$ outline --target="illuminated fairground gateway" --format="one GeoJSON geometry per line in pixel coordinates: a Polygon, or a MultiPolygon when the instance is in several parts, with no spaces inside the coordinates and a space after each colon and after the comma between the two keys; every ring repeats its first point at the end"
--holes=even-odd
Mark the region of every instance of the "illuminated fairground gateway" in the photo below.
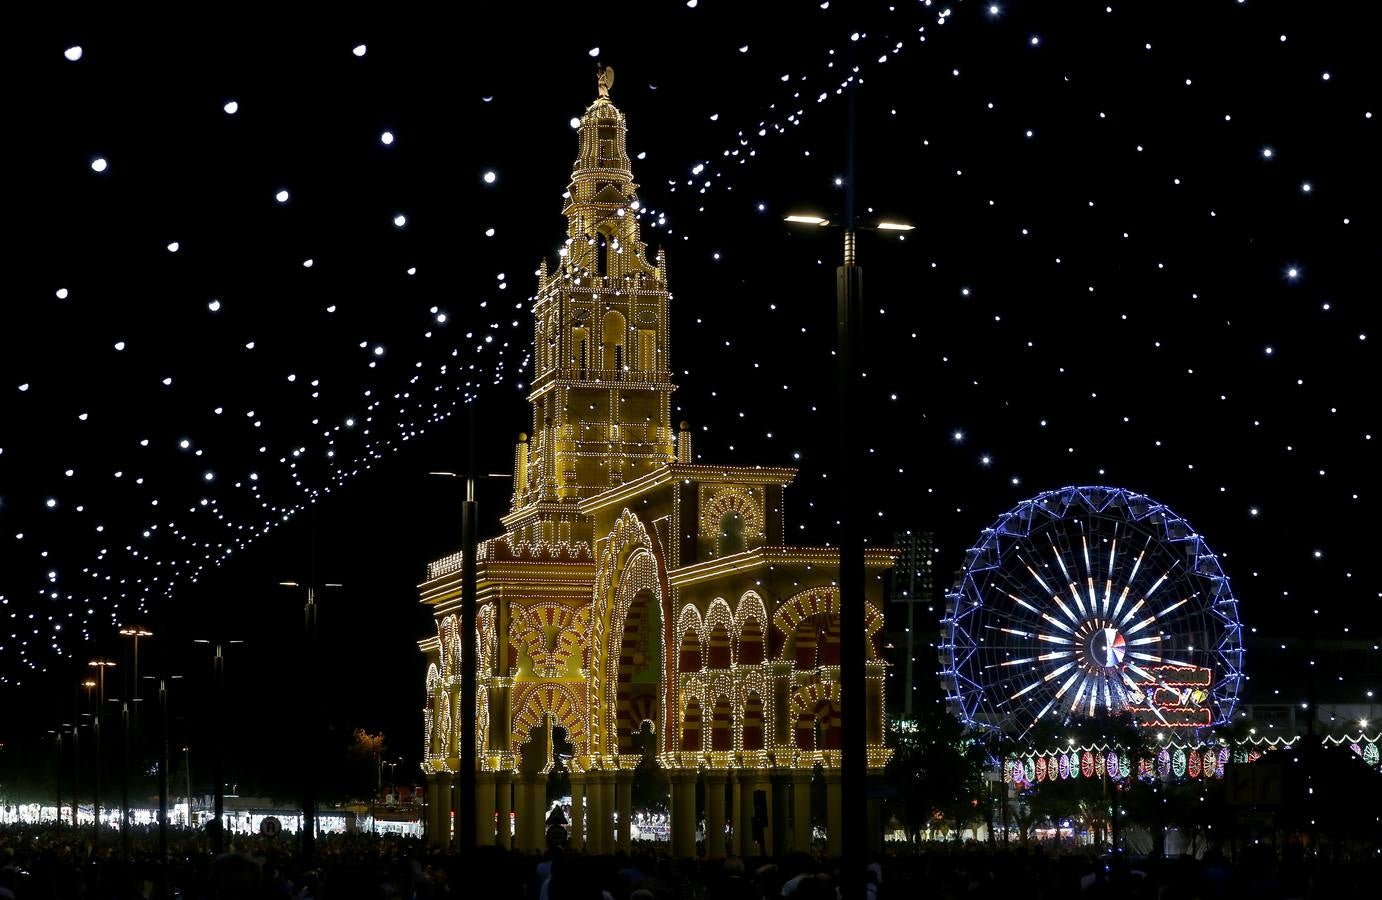
{"type": "MultiPolygon", "coordinates": [[[[501,535],[479,543],[477,709],[459,709],[460,554],[430,564],[420,597],[434,612],[437,633],[418,644],[428,659],[425,757],[433,841],[446,842],[452,815],[475,814],[479,843],[510,842],[509,826],[496,827],[496,812],[515,815],[513,846],[529,850],[543,847],[546,774],[553,767],[553,727],[563,728],[572,752],[572,841],[594,853],[630,849],[633,780],[644,740],[655,741],[655,760],[671,784],[673,853],[695,855],[697,783],[703,781],[706,855],[782,851],[810,848],[813,771],[825,780],[829,848],[838,853],[841,838],[838,551],[784,545],[784,489],[795,477],[794,469],[694,464],[689,427],[671,425],[667,270],[662,251],[650,263],[639,233],[637,192],[625,147],[625,117],[607,98],[608,79],[602,78],[600,95],[579,120],[580,146],[564,211],[569,233],[554,272],[541,263],[534,313],[533,437],[518,435],[511,506],[501,535]],[[477,716],[478,799],[474,812],[453,809],[461,715],[477,716]]],[[[891,551],[867,554],[868,583],[867,646],[869,764],[876,771],[887,761],[882,730],[884,662],[879,655],[881,575],[892,563],[891,551]]]]}

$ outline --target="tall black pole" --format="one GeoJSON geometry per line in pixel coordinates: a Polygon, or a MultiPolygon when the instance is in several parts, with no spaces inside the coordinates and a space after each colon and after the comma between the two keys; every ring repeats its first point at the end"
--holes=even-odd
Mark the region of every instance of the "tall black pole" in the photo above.
{"type": "Polygon", "coordinates": [[[168,864],[168,806],[169,784],[168,778],[169,760],[168,698],[165,680],[159,680],[160,731],[161,742],[159,768],[159,860],[166,880],[166,868],[168,864]]]}
{"type": "Polygon", "coordinates": [[[121,780],[121,819],[120,832],[122,857],[127,864],[130,859],[130,840],[129,779],[130,751],[130,711],[128,702],[122,702],[122,749],[121,780]]]}
{"type": "Polygon", "coordinates": [[[74,832],[78,825],[78,812],[80,777],[80,744],[79,740],[80,714],[75,717],[73,732],[73,750],[74,754],[72,794],[72,804],[71,821],[74,832]]]}
{"type": "Polygon", "coordinates": [[[462,676],[460,697],[461,707],[461,731],[459,793],[457,808],[457,833],[459,849],[464,852],[474,849],[476,838],[476,683],[479,673],[475,650],[477,631],[476,623],[478,516],[474,494],[475,482],[472,470],[466,479],[466,498],[462,505],[462,572],[460,666],[462,676]]]}
{"type": "Polygon", "coordinates": [[[855,85],[851,79],[847,99],[847,145],[843,263],[837,270],[838,382],[838,451],[837,474],[840,515],[840,626],[841,630],[842,806],[841,865],[843,896],[849,900],[864,897],[864,855],[868,838],[867,790],[867,707],[865,673],[866,650],[864,545],[856,474],[862,464],[857,409],[854,400],[855,356],[862,316],[862,270],[855,261],[855,197],[856,193],[854,147],[855,85]]]}
{"type": "Polygon", "coordinates": [[[61,808],[63,797],[61,774],[63,751],[63,744],[61,726],[55,733],[57,755],[55,767],[55,786],[56,798],[55,821],[59,827],[62,823],[61,808]]]}
{"type": "Polygon", "coordinates": [[[95,738],[95,753],[93,807],[94,820],[93,837],[93,846],[99,843],[100,833],[101,791],[101,769],[102,765],[101,742],[101,726],[103,719],[104,699],[104,665],[99,670],[98,705],[94,722],[95,738]]]}
{"type": "MultiPolygon", "coordinates": [[[[305,729],[302,774],[303,793],[302,802],[302,841],[301,848],[304,865],[310,865],[314,859],[316,830],[316,801],[315,796],[314,751],[316,743],[316,720],[315,705],[305,698],[304,721],[305,729]]],[[[305,638],[304,685],[310,684],[312,674],[315,669],[317,632],[317,614],[314,585],[308,584],[304,614],[305,638]]]]}
{"type": "Polygon", "coordinates": [[[184,745],[187,803],[186,826],[190,828],[193,822],[192,815],[192,782],[190,774],[190,745],[184,745]]]}
{"type": "Polygon", "coordinates": [[[214,671],[214,689],[215,693],[214,740],[215,745],[214,768],[214,824],[212,828],[212,851],[217,854],[222,853],[224,846],[224,824],[223,817],[224,801],[223,738],[225,707],[224,682],[224,660],[221,643],[215,644],[214,671]]]}

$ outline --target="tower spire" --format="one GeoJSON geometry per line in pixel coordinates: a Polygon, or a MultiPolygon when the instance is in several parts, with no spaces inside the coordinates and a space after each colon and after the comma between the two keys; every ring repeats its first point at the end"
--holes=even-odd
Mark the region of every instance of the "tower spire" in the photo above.
{"type": "Polygon", "coordinates": [[[638,274],[652,274],[655,268],[648,263],[637,220],[639,201],[626,146],[626,123],[623,113],[609,100],[609,91],[613,83],[613,68],[602,65],[598,71],[598,97],[584,112],[579,123],[579,155],[575,163],[563,213],[568,219],[566,270],[572,275],[593,274],[615,279],[638,274]]]}
{"type": "Polygon", "coordinates": [[[525,443],[527,476],[514,494],[514,511],[506,521],[516,542],[573,540],[580,521],[573,506],[558,513],[553,510],[596,494],[676,460],[669,398],[672,390],[667,331],[668,294],[663,256],[652,264],[640,235],[638,188],[629,163],[624,115],[609,99],[613,70],[603,65],[598,70],[598,95],[579,119],[578,149],[563,211],[569,227],[558,270],[538,266],[539,291],[534,304],[534,374],[529,399],[533,406],[532,440],[525,443]]]}

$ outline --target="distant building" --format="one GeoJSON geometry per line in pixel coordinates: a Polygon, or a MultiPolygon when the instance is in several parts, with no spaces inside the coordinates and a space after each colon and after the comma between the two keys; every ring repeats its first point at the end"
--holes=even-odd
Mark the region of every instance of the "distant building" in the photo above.
{"type": "Polygon", "coordinates": [[[937,621],[935,585],[936,536],[930,531],[906,530],[896,533],[893,541],[897,555],[895,567],[891,572],[887,639],[890,649],[889,657],[893,664],[888,673],[889,712],[893,717],[912,718],[914,704],[935,702],[943,697],[934,674],[935,638],[937,621]]]}

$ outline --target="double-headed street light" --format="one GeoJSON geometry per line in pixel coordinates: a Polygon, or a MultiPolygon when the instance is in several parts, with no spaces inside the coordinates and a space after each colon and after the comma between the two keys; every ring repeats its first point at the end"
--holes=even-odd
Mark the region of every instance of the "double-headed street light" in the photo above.
{"type": "MultiPolygon", "coordinates": [[[[310,864],[314,857],[316,829],[315,762],[313,757],[318,748],[318,735],[317,706],[311,696],[303,696],[305,710],[303,750],[301,851],[304,860],[310,864]]],[[[317,622],[316,592],[320,588],[342,588],[340,583],[315,584],[315,551],[313,547],[308,582],[285,581],[278,584],[283,587],[306,589],[306,600],[304,608],[305,646],[302,683],[305,690],[309,690],[316,672],[317,622]]]]}
{"type": "MultiPolygon", "coordinates": [[[[105,671],[117,665],[115,661],[107,658],[97,658],[89,661],[88,666],[97,669],[96,685],[98,689],[98,703],[93,724],[95,737],[94,795],[93,799],[94,825],[93,843],[99,842],[100,832],[101,796],[101,730],[105,697],[105,671]]],[[[88,700],[90,697],[90,683],[88,682],[88,700]]]]}
{"type": "Polygon", "coordinates": [[[132,691],[134,707],[133,712],[134,718],[138,720],[139,686],[139,676],[138,672],[139,660],[139,642],[141,638],[152,638],[154,635],[152,631],[142,626],[123,626],[118,630],[118,634],[123,637],[131,638],[133,642],[132,673],[133,685],[132,691]]]}
{"type": "MultiPolygon", "coordinates": [[[[74,721],[73,734],[74,756],[73,798],[72,807],[72,823],[74,831],[78,824],[78,815],[80,776],[80,743],[79,739],[81,719],[83,715],[90,716],[92,713],[79,713],[76,708],[78,701],[74,696],[74,721]]],[[[91,708],[91,692],[97,685],[97,680],[88,678],[80,682],[78,686],[86,688],[87,700],[87,710],[91,708]]]]}
{"type": "MultiPolygon", "coordinates": [[[[214,810],[216,826],[213,830],[212,839],[213,852],[220,853],[224,845],[224,833],[223,810],[224,798],[223,755],[224,681],[224,646],[244,643],[244,640],[216,640],[204,639],[194,639],[194,643],[214,646],[213,672],[215,700],[213,717],[216,747],[214,777],[214,810]]],[[[189,793],[189,815],[191,798],[189,793]]]]}
{"type": "MultiPolygon", "coordinates": [[[[462,504],[461,532],[462,554],[461,567],[460,656],[458,662],[461,674],[461,724],[457,810],[457,829],[458,847],[463,851],[474,850],[476,839],[476,737],[475,733],[476,685],[479,673],[473,643],[476,632],[478,521],[478,507],[475,497],[475,477],[470,474],[463,476],[451,471],[435,471],[427,473],[434,477],[465,478],[465,498],[462,504]]],[[[490,473],[491,478],[511,478],[511,475],[490,473]]],[[[471,440],[473,445],[474,424],[472,403],[471,440]]],[[[470,468],[474,468],[472,447],[470,468]]]]}
{"type": "Polygon", "coordinates": [[[181,679],[182,675],[169,675],[165,677],[145,676],[147,680],[158,681],[158,690],[160,717],[159,799],[159,819],[160,863],[164,868],[164,876],[166,879],[166,867],[169,863],[167,840],[169,783],[168,778],[169,756],[168,727],[168,706],[167,681],[181,679]]]}
{"type": "MultiPolygon", "coordinates": [[[[906,233],[915,227],[893,219],[861,224],[854,219],[852,182],[848,189],[844,221],[835,226],[843,231],[843,260],[837,271],[837,363],[838,443],[837,480],[840,511],[839,599],[841,640],[840,695],[842,738],[841,784],[844,801],[840,840],[847,897],[854,897],[862,886],[865,843],[869,838],[867,791],[867,724],[865,596],[866,580],[861,495],[855,474],[867,464],[860,449],[857,406],[853,397],[857,372],[855,361],[862,314],[862,268],[857,264],[855,234],[859,229],[906,233]]],[[[786,216],[789,223],[825,228],[832,226],[828,217],[799,213],[786,216]]]]}

